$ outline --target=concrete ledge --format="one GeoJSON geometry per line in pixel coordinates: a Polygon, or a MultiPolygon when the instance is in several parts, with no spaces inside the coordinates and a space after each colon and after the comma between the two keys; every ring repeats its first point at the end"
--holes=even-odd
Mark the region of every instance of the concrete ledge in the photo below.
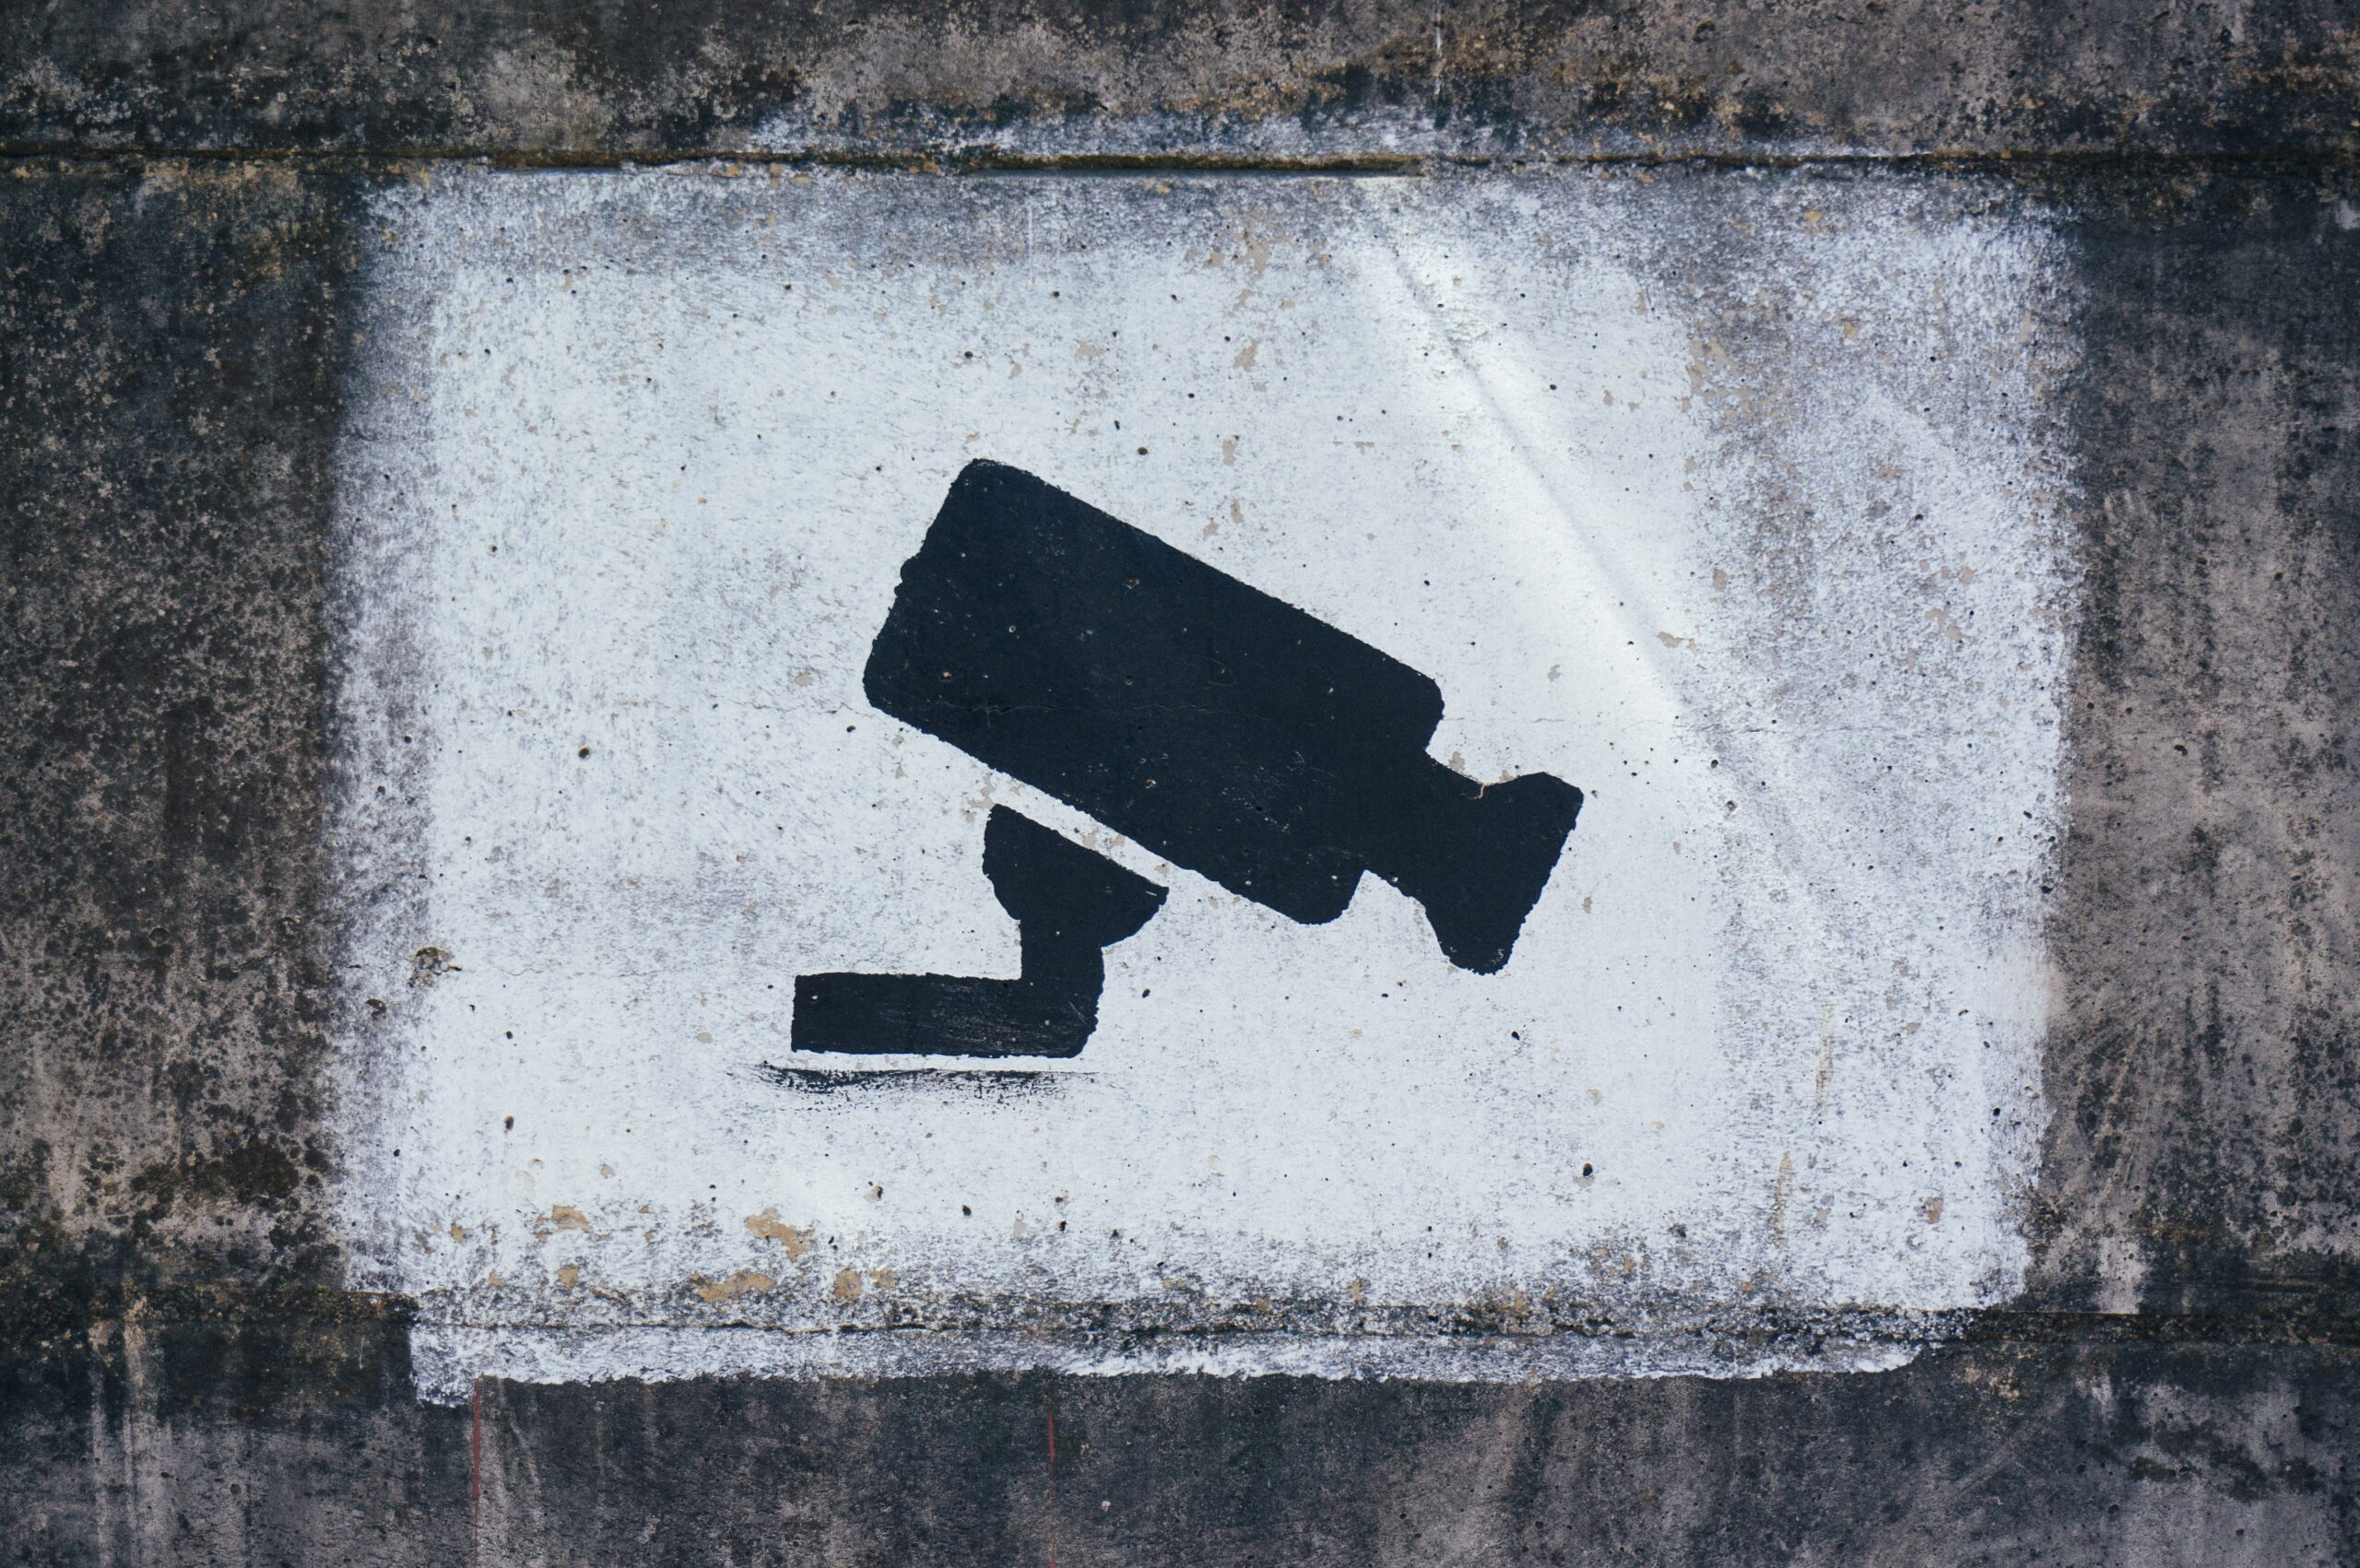
{"type": "Polygon", "coordinates": [[[592,158],[817,149],[893,157],[966,147],[1024,155],[1114,153],[1306,159],[1405,154],[1869,154],[2347,157],[2360,148],[2360,43],[2338,6],[2315,2],[2233,16],[2197,1],[1974,5],[1947,0],[1817,0],[1800,6],[1568,5],[1464,0],[1432,6],[1370,0],[1252,6],[1220,0],[1140,9],[1090,3],[1044,10],[997,1],[845,8],[715,0],[643,10],[500,6],[439,18],[372,4],[335,12],[265,0],[200,9],[133,1],[22,11],[0,30],[0,149],[298,152],[592,158]]]}

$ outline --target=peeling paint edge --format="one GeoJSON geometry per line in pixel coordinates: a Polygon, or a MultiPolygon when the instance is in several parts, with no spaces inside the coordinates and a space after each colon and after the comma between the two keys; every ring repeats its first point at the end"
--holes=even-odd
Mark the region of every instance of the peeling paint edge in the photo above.
{"type": "Polygon", "coordinates": [[[1028,1334],[1012,1332],[800,1333],[754,1327],[524,1328],[419,1324],[411,1330],[411,1366],[419,1399],[431,1404],[466,1405],[480,1379],[549,1385],[720,1377],[800,1380],[1035,1373],[1065,1376],[1181,1375],[1510,1384],[1605,1378],[1699,1377],[1744,1381],[1776,1374],[1897,1371],[1936,1344],[1957,1338],[1957,1327],[1929,1321],[1916,1336],[1858,1333],[1759,1343],[1726,1335],[1394,1337],[1291,1333],[1232,1335],[1028,1334]]]}

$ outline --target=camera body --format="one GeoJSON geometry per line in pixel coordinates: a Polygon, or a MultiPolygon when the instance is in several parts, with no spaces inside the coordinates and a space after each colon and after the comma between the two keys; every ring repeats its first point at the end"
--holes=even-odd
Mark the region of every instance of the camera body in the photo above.
{"type": "Polygon", "coordinates": [[[1546,773],[1483,785],[1436,762],[1425,750],[1445,708],[1434,681],[1353,637],[1012,466],[978,460],[960,474],[917,553],[905,563],[892,609],[872,647],[864,686],[872,705],[1083,811],[1166,859],[1303,924],[1327,923],[1347,909],[1363,872],[1373,871],[1420,902],[1447,959],[1479,973],[1502,969],[1578,817],[1581,791],[1546,773]]]}

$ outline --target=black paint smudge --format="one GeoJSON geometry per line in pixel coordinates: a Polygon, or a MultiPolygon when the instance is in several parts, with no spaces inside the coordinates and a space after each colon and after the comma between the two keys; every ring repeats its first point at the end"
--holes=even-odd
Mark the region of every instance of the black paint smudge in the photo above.
{"type": "Polygon", "coordinates": [[[827,1096],[848,1092],[935,1090],[968,1091],[986,1100],[1011,1101],[1061,1093],[1068,1079],[1094,1075],[1071,1069],[1045,1070],[1009,1070],[927,1067],[845,1069],[803,1068],[762,1063],[758,1070],[773,1083],[808,1095],[827,1096]]]}
{"type": "Polygon", "coordinates": [[[928,974],[826,973],[799,977],[795,991],[790,1049],[859,1054],[919,1054],[987,1057],[1023,1055],[1069,1057],[1080,1053],[1095,1026],[1104,972],[1102,949],[1135,934],[1161,907],[1167,890],[1004,807],[994,807],[985,827],[984,868],[1001,904],[1019,924],[1021,958],[1020,977],[1008,979],[928,974]]]}

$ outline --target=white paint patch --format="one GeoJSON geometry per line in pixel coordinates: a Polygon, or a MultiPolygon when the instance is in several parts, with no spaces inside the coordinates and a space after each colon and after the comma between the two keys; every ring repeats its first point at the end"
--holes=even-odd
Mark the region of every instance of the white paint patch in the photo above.
{"type": "Polygon", "coordinates": [[[357,1284],[419,1296],[420,1379],[439,1397],[486,1373],[549,1379],[1016,1364],[1473,1376],[1890,1364],[1941,1315],[2012,1292],[2039,1124],[2043,866],[2054,833],[2072,564],[2056,510],[2060,250],[2040,219],[1970,183],[1532,177],[1418,181],[761,178],[481,174],[384,198],[336,553],[347,1221],[357,1284]],[[1017,465],[1431,675],[1448,705],[1432,752],[1478,779],[1548,771],[1587,792],[1578,828],[1504,972],[1450,968],[1413,903],[1370,878],[1342,920],[1304,928],[1234,898],[866,704],[859,674],[897,580],[958,469],[979,455],[1017,465]],[[1080,1057],[1004,1075],[784,1084],[771,1067],[918,1066],[790,1054],[793,977],[832,969],[1012,974],[1016,935],[980,870],[982,818],[1009,803],[1172,888],[1164,913],[1110,953],[1100,1028],[1080,1057]],[[1842,1310],[1848,1327],[1732,1359],[1715,1336],[1842,1310]]]}

